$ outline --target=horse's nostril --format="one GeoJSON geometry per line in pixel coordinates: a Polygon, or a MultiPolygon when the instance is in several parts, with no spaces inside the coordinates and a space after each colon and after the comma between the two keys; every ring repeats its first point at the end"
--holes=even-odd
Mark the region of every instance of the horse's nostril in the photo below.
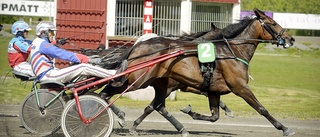
{"type": "Polygon", "coordinates": [[[295,39],[293,37],[290,39],[290,43],[293,45],[295,41],[295,39]]]}
{"type": "Polygon", "coordinates": [[[294,38],[291,38],[291,41],[292,43],[296,41],[295,40],[294,38]]]}

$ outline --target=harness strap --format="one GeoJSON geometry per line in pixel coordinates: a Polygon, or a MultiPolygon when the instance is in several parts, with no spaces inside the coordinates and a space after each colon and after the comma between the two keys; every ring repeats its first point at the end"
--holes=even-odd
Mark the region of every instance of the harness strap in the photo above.
{"type": "Polygon", "coordinates": [[[249,65],[249,63],[242,59],[237,57],[236,60],[237,60],[247,65],[248,67],[249,65]]]}
{"type": "Polygon", "coordinates": [[[227,47],[235,58],[236,58],[236,56],[232,49],[231,48],[230,44],[229,44],[228,40],[223,37],[224,40],[227,45],[227,47]]]}
{"type": "Polygon", "coordinates": [[[223,38],[224,39],[226,43],[228,48],[234,57],[233,59],[235,59],[247,65],[248,67],[249,65],[249,63],[242,59],[237,57],[236,56],[232,49],[231,48],[231,47],[227,39],[223,38]]]}

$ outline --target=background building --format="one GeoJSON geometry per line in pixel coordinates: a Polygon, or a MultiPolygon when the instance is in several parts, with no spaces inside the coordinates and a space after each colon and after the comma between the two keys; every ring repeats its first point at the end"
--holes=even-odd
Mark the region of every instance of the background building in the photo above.
{"type": "MultiPolygon", "coordinates": [[[[82,48],[96,49],[100,44],[104,44],[108,47],[113,46],[132,46],[136,39],[145,33],[146,24],[143,23],[146,21],[146,12],[147,10],[151,16],[147,18],[153,22],[149,26],[150,32],[155,33],[161,36],[172,35],[179,35],[183,32],[196,32],[210,29],[210,23],[214,23],[217,27],[222,28],[240,19],[240,0],[133,0],[93,0],[89,1],[85,0],[58,0],[56,2],[57,12],[55,20],[58,28],[57,34],[57,38],[67,38],[76,45],[66,45],[62,47],[71,50],[78,51],[82,48]],[[146,2],[151,2],[153,8],[146,10],[146,2]]],[[[57,66],[62,66],[67,65],[70,63],[57,60],[56,63],[57,66]]]]}

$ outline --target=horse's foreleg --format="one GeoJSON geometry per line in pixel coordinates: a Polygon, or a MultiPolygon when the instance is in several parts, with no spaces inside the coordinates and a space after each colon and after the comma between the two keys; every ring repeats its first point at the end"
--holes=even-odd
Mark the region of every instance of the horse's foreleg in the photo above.
{"type": "Polygon", "coordinates": [[[208,95],[209,102],[210,108],[212,115],[213,116],[208,116],[200,114],[196,112],[193,112],[190,105],[183,109],[181,111],[189,115],[195,120],[201,120],[214,122],[218,120],[220,116],[219,113],[220,96],[218,95],[210,95],[212,94],[208,95]]]}
{"type": "Polygon", "coordinates": [[[274,126],[276,129],[284,131],[283,132],[283,136],[290,136],[295,134],[295,132],[293,130],[286,127],[279,122],[272,116],[269,113],[263,106],[256,98],[248,86],[244,87],[246,88],[235,90],[237,89],[233,90],[236,95],[241,97],[253,108],[260,114],[267,118],[274,126]]]}

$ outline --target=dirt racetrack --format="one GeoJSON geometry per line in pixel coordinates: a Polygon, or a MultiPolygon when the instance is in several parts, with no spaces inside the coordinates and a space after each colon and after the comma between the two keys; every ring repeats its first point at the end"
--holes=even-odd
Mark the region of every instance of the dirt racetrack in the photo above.
{"type": "MultiPolygon", "coordinates": [[[[214,123],[201,121],[196,121],[181,112],[172,112],[171,114],[179,120],[189,132],[189,137],[237,137],[281,137],[283,132],[274,128],[266,119],[261,116],[253,117],[240,117],[230,118],[223,115],[221,117],[218,121],[214,123]]],[[[179,137],[180,135],[172,125],[158,113],[154,112],[137,128],[138,135],[130,135],[129,130],[134,120],[141,114],[143,110],[126,109],[122,108],[126,113],[126,126],[122,129],[117,123],[118,118],[115,118],[115,124],[113,132],[111,136],[116,137],[130,136],[131,137],[179,137]]],[[[32,134],[22,127],[18,117],[19,105],[0,105],[0,137],[38,137],[38,135],[32,134]]],[[[294,130],[296,133],[294,137],[320,137],[320,121],[307,120],[277,119],[284,125],[294,130]]],[[[60,129],[58,132],[49,137],[63,137],[64,135],[60,129]]]]}

